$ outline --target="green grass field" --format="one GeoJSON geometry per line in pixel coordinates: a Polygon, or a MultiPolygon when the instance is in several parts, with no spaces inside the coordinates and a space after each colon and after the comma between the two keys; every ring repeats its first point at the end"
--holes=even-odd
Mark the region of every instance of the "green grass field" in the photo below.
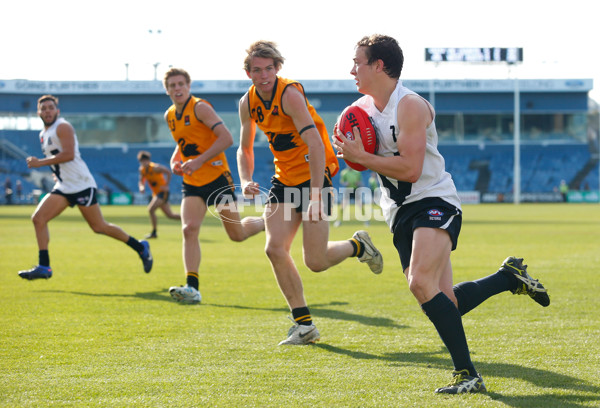
{"type": "MultiPolygon", "coordinates": [[[[54,274],[51,280],[23,281],[16,273],[37,263],[37,248],[30,218],[33,206],[0,207],[0,407],[92,406],[111,407],[486,407],[600,407],[600,327],[598,303],[600,251],[600,205],[466,205],[459,248],[453,253],[454,281],[472,280],[496,271],[506,255],[524,256],[530,273],[549,288],[552,304],[542,309],[528,297],[502,293],[463,317],[475,367],[483,374],[489,393],[458,396],[437,396],[432,390],[449,382],[452,362],[434,329],[409,292],[387,227],[381,222],[367,227],[386,260],[383,275],[373,276],[366,266],[352,259],[317,275],[302,265],[299,238],[292,250],[303,276],[306,296],[322,339],[315,346],[277,347],[289,329],[288,311],[265,256],[263,234],[242,243],[229,242],[217,219],[207,218],[201,232],[203,258],[200,277],[203,304],[185,307],[172,301],[166,289],[184,283],[179,225],[159,215],[159,238],[151,242],[155,265],[150,275],[144,273],[138,256],[121,242],[93,234],[76,209],[69,209],[50,224],[51,238],[50,253],[54,274]]],[[[140,239],[150,229],[145,207],[104,207],[104,217],[140,239]]],[[[363,223],[348,222],[330,231],[331,240],[347,239],[363,223]]]]}

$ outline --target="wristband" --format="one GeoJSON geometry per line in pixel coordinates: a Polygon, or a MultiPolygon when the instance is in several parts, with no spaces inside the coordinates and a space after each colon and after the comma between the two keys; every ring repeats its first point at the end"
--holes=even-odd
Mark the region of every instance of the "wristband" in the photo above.
{"type": "Polygon", "coordinates": [[[310,125],[309,125],[303,128],[299,131],[299,135],[302,135],[302,133],[310,129],[315,128],[317,127],[313,124],[312,124],[310,125]]]}

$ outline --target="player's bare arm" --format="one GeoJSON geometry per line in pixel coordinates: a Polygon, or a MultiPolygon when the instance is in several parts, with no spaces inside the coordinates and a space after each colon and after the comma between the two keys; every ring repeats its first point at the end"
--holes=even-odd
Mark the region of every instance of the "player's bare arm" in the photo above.
{"type": "Polygon", "coordinates": [[[169,184],[171,180],[172,176],[172,174],[170,170],[166,167],[160,164],[156,164],[156,168],[160,173],[164,174],[166,183],[164,184],[166,185],[161,186],[160,191],[169,191],[169,184]]]}
{"type": "Polygon", "coordinates": [[[293,87],[288,87],[282,96],[282,109],[292,118],[293,122],[303,141],[307,144],[309,153],[309,164],[311,176],[310,191],[310,206],[308,212],[310,219],[315,222],[324,218],[321,200],[321,192],[325,171],[325,149],[320,135],[308,110],[304,95],[297,89],[293,87]],[[316,209],[310,208],[317,205],[316,209]]]}
{"type": "Polygon", "coordinates": [[[62,123],[57,128],[56,132],[62,146],[62,151],[53,156],[40,159],[36,157],[28,157],[26,160],[28,168],[38,168],[44,166],[59,164],[73,160],[75,156],[75,133],[73,127],[68,123],[62,123]]]}
{"type": "Polygon", "coordinates": [[[242,186],[242,193],[249,198],[259,193],[259,184],[253,181],[254,161],[254,155],[253,146],[256,133],[256,124],[251,118],[248,106],[248,95],[247,93],[240,99],[239,106],[239,115],[241,127],[240,132],[240,144],[236,153],[239,175],[242,186]]]}
{"type": "Polygon", "coordinates": [[[145,191],[145,179],[142,172],[143,171],[143,167],[141,166],[139,169],[139,176],[138,185],[138,189],[140,193],[144,193],[145,191]]]}
{"type": "Polygon", "coordinates": [[[211,146],[211,147],[197,157],[182,164],[182,171],[186,174],[190,174],[199,169],[205,163],[224,151],[233,144],[233,138],[230,132],[225,125],[223,121],[215,111],[209,104],[202,102],[198,102],[194,108],[196,117],[212,130],[217,137],[216,141],[211,146]]]}
{"type": "Polygon", "coordinates": [[[181,166],[182,166],[181,159],[181,154],[179,148],[179,146],[176,146],[170,160],[171,171],[176,175],[181,176],[183,176],[183,172],[181,166]]]}

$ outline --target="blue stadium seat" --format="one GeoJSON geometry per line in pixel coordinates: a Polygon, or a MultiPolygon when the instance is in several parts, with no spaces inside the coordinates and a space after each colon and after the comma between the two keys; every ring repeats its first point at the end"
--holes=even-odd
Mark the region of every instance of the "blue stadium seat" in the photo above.
{"type": "MultiPolygon", "coordinates": [[[[439,149],[445,159],[447,170],[451,173],[458,190],[463,191],[475,190],[480,170],[471,164],[477,162],[487,164],[489,171],[489,180],[486,191],[493,193],[508,193],[512,191],[514,152],[512,144],[470,143],[468,144],[440,144],[439,149]]],[[[522,144],[521,149],[521,192],[552,192],[558,185],[562,179],[571,181],[591,158],[588,144],[566,143],[547,141],[540,144],[522,144]]],[[[115,179],[127,190],[137,193],[138,173],[137,154],[139,150],[148,150],[152,155],[152,160],[168,166],[175,145],[125,145],[94,147],[96,146],[80,146],[82,156],[97,180],[99,188],[109,187],[114,191],[119,191],[118,186],[110,179],[115,179]]],[[[263,188],[269,188],[271,178],[274,173],[272,155],[267,145],[256,145],[255,150],[255,169],[254,178],[263,188]]],[[[37,131],[1,131],[0,136],[31,155],[40,156],[40,149],[37,131]]],[[[28,194],[37,187],[25,181],[25,176],[29,171],[24,160],[2,155],[0,159],[0,172],[6,173],[14,179],[20,177],[28,194]]],[[[237,147],[230,147],[226,153],[235,184],[239,184],[236,159],[237,147]]],[[[587,185],[593,190],[598,188],[598,171],[592,171],[581,180],[581,188],[587,185]]],[[[170,184],[172,195],[180,197],[181,185],[181,178],[174,175],[170,184]]],[[[366,186],[369,172],[363,172],[363,181],[366,186]]],[[[334,178],[334,186],[339,186],[339,176],[334,178]]]]}

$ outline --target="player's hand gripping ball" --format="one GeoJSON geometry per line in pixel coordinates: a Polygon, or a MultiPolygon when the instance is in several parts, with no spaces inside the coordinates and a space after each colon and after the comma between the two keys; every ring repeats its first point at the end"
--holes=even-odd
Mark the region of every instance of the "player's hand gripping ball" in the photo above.
{"type": "MultiPolygon", "coordinates": [[[[336,126],[345,137],[351,140],[354,140],[353,128],[357,127],[360,132],[363,146],[366,152],[373,154],[376,152],[378,143],[374,126],[370,117],[363,109],[357,106],[348,106],[342,113],[336,126]]],[[[348,160],[344,159],[348,166],[359,171],[363,171],[367,169],[366,167],[348,160]]]]}

